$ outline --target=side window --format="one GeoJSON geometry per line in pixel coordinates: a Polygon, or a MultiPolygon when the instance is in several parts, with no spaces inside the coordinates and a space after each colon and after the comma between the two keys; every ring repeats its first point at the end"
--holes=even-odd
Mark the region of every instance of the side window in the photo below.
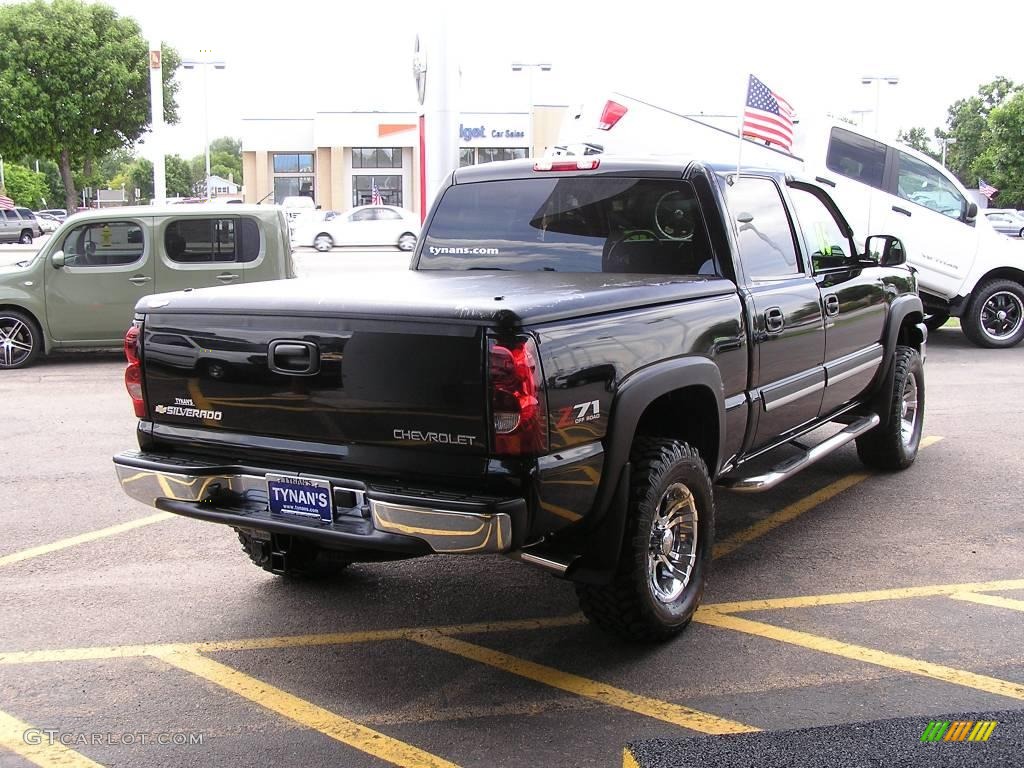
{"type": "Polygon", "coordinates": [[[814,272],[816,273],[832,268],[848,266],[855,254],[848,253],[851,245],[830,211],[819,199],[809,192],[799,189],[790,189],[790,196],[793,202],[799,222],[802,238],[814,272]]]}
{"type": "Polygon", "coordinates": [[[69,232],[64,241],[63,249],[67,265],[72,266],[115,266],[131,264],[140,259],[144,250],[144,238],[142,229],[136,224],[129,222],[109,221],[111,222],[94,222],[77,227],[69,232]]]}
{"type": "Polygon", "coordinates": [[[5,217],[8,221],[12,221],[19,222],[20,218],[14,209],[4,209],[3,212],[5,217]]]}
{"type": "Polygon", "coordinates": [[[397,212],[387,209],[381,209],[377,211],[377,220],[386,220],[391,221],[398,220],[401,218],[397,212]]]}
{"type": "Polygon", "coordinates": [[[255,260],[260,253],[260,235],[258,226],[253,219],[244,218],[188,218],[170,222],[165,229],[164,244],[168,258],[177,263],[186,264],[203,263],[248,262],[255,260]]]}
{"type": "Polygon", "coordinates": [[[777,187],[771,179],[746,177],[740,179],[729,188],[727,193],[730,210],[738,228],[740,255],[748,275],[755,279],[788,276],[803,272],[799,262],[787,211],[777,187]]]}
{"type": "Polygon", "coordinates": [[[354,213],[350,217],[350,221],[354,222],[367,221],[375,220],[375,211],[372,209],[364,209],[354,213]]]}
{"type": "Polygon", "coordinates": [[[883,188],[883,178],[885,165],[886,147],[881,143],[840,128],[832,128],[826,162],[827,168],[839,174],[879,189],[883,188]]]}
{"type": "Polygon", "coordinates": [[[925,163],[903,152],[898,152],[898,188],[897,193],[901,198],[920,205],[954,219],[960,219],[966,207],[966,200],[951,182],[938,171],[925,163]]]}

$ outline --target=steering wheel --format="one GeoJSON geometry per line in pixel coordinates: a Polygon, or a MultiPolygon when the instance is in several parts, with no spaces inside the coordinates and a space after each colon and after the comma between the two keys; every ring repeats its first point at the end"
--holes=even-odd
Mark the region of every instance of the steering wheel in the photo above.
{"type": "Polygon", "coordinates": [[[653,231],[645,229],[629,229],[624,231],[619,241],[656,241],[660,239],[658,237],[653,231]]]}
{"type": "Polygon", "coordinates": [[[665,194],[659,199],[655,209],[655,224],[661,234],[668,239],[679,241],[692,239],[695,227],[693,215],[690,206],[690,199],[681,192],[673,191],[665,194]]]}

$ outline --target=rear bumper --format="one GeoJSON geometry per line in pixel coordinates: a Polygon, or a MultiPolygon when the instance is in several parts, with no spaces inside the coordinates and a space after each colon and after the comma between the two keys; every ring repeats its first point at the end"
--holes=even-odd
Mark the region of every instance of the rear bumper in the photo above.
{"type": "Polygon", "coordinates": [[[271,513],[267,503],[266,474],[274,469],[219,465],[207,462],[133,451],[120,454],[112,458],[121,487],[130,497],[161,510],[211,522],[281,534],[301,536],[333,548],[396,552],[414,555],[432,553],[494,553],[510,551],[525,532],[527,506],[524,499],[456,496],[423,492],[407,493],[378,489],[359,481],[316,475],[307,476],[330,480],[334,502],[334,522],[271,513]]]}

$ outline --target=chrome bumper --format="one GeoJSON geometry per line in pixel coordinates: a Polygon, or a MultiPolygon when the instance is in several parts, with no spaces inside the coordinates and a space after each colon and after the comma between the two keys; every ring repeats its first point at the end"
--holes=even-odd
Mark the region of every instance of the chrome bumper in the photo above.
{"type": "MultiPolygon", "coordinates": [[[[410,537],[424,541],[434,553],[502,553],[512,548],[512,517],[507,512],[448,509],[428,505],[429,498],[414,497],[402,498],[388,493],[386,499],[374,499],[372,490],[359,490],[340,484],[334,490],[354,495],[355,503],[350,512],[356,516],[367,511],[374,531],[410,537]]],[[[266,478],[262,475],[218,472],[212,467],[183,463],[179,466],[154,466],[155,462],[140,454],[130,453],[113,457],[120,486],[128,496],[150,506],[157,506],[158,499],[189,503],[222,513],[236,513],[238,526],[259,528],[261,520],[299,522],[288,516],[272,515],[267,507],[253,511],[218,506],[218,500],[226,495],[266,503],[266,478]]],[[[309,525],[310,534],[334,528],[331,524],[316,522],[309,525]]],[[[349,543],[358,544],[358,537],[349,536],[349,543]]]]}

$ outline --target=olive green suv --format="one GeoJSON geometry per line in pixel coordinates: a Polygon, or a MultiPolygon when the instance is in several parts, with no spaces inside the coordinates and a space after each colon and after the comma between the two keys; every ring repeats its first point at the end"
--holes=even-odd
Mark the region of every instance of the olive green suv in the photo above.
{"type": "Polygon", "coordinates": [[[295,277],[286,218],[280,207],[211,204],[194,206],[126,207],[78,213],[66,221],[33,258],[0,268],[0,368],[21,368],[31,363],[37,356],[61,349],[120,346],[138,300],[152,293],[295,277]]]}

